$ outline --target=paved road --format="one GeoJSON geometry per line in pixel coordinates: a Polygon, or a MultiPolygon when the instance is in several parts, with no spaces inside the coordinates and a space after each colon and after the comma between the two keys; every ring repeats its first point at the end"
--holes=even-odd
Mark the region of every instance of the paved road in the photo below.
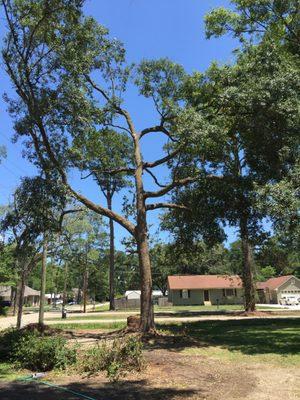
{"type": "MultiPolygon", "coordinates": [[[[0,317],[0,330],[6,329],[7,328],[16,326],[17,317],[15,316],[10,316],[6,317],[0,317]]],[[[25,326],[31,323],[37,323],[38,321],[38,312],[31,312],[33,313],[23,314],[22,321],[22,326],[25,326]]],[[[46,318],[44,319],[53,318],[57,318],[58,322],[61,318],[61,311],[52,311],[48,312],[45,312],[44,317],[46,318]]],[[[81,313],[80,312],[80,307],[78,306],[69,306],[68,309],[73,311],[72,312],[72,316],[79,316],[86,315],[81,313]]],[[[88,306],[88,310],[92,310],[93,306],[88,306]]],[[[103,312],[98,312],[94,315],[99,314],[103,315],[103,312]]],[[[53,322],[52,320],[52,323],[56,323],[55,321],[53,322]]],[[[104,303],[103,306],[105,305],[104,303]]],[[[49,323],[51,322],[50,320],[49,323]]]]}

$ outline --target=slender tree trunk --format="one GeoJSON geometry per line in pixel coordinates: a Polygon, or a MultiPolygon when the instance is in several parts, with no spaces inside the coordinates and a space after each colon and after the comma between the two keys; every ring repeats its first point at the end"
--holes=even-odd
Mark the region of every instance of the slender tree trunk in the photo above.
{"type": "Polygon", "coordinates": [[[87,265],[86,265],[84,273],[83,282],[83,313],[86,313],[87,303],[87,296],[88,278],[88,269],[87,265]]]}
{"type": "Polygon", "coordinates": [[[136,199],[137,221],[135,238],[136,237],[139,260],[140,275],[141,283],[140,281],[141,291],[141,300],[140,311],[141,317],[140,330],[143,332],[148,332],[155,329],[152,299],[152,285],[151,266],[148,241],[148,230],[146,216],[146,209],[142,174],[143,176],[143,163],[141,155],[139,141],[138,137],[135,137],[135,156],[136,168],[135,176],[136,190],[136,199]]]}
{"type": "Polygon", "coordinates": [[[15,288],[16,287],[12,288],[13,296],[13,316],[17,315],[16,314],[17,306],[17,287],[15,288]]]}
{"type": "Polygon", "coordinates": [[[39,313],[39,325],[43,325],[44,323],[44,319],[45,299],[46,286],[47,266],[47,261],[48,241],[46,233],[44,236],[43,250],[42,259],[41,284],[40,298],[39,313]]]}
{"type": "Polygon", "coordinates": [[[17,329],[20,329],[21,327],[23,311],[24,300],[25,284],[26,279],[26,275],[24,271],[22,271],[21,278],[18,289],[18,303],[17,322],[17,326],[16,324],[17,329]]]}
{"type": "Polygon", "coordinates": [[[68,265],[66,262],[64,270],[64,280],[63,297],[62,312],[62,316],[63,318],[64,309],[66,305],[67,299],[67,286],[68,270],[68,265]]]}
{"type": "Polygon", "coordinates": [[[244,288],[245,304],[245,311],[250,311],[250,312],[255,310],[255,302],[256,292],[253,273],[253,262],[251,245],[249,239],[247,224],[247,218],[241,218],[240,223],[240,230],[242,247],[243,261],[243,272],[242,276],[244,288]]]}
{"type": "MultiPolygon", "coordinates": [[[[109,274],[109,298],[110,302],[109,309],[111,310],[115,310],[115,255],[114,234],[114,223],[112,219],[109,220],[110,240],[110,246],[109,263],[110,267],[109,274]]],[[[108,209],[112,211],[112,197],[110,191],[107,191],[107,201],[108,209]]]]}

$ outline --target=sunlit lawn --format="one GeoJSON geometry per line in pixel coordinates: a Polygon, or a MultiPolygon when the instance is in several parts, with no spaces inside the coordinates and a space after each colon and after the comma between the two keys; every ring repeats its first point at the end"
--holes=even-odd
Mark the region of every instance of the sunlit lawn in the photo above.
{"type": "Polygon", "coordinates": [[[288,319],[271,319],[212,321],[201,321],[186,323],[173,324],[171,323],[159,324],[158,329],[174,334],[179,335],[185,334],[199,340],[199,346],[194,346],[184,349],[184,352],[191,354],[201,354],[214,357],[235,360],[235,359],[247,361],[274,362],[282,364],[287,364],[300,365],[300,318],[290,318],[288,319]]]}
{"type": "MultiPolygon", "coordinates": [[[[171,323],[166,322],[157,324],[157,328],[160,332],[177,336],[191,337],[197,340],[196,344],[186,345],[176,351],[182,351],[186,354],[196,354],[231,361],[245,361],[266,362],[284,365],[300,365],[300,318],[272,319],[273,320],[260,318],[255,320],[251,319],[220,321],[222,320],[208,321],[202,321],[183,323],[171,323]]],[[[103,322],[75,324],[71,322],[67,324],[55,324],[54,326],[61,329],[84,330],[115,330],[124,328],[126,324],[123,322],[117,321],[113,323],[107,323],[103,322]]]]}
{"type": "MultiPolygon", "coordinates": [[[[204,316],[208,316],[211,312],[212,314],[223,313],[228,313],[238,311],[242,311],[243,307],[239,305],[221,305],[219,306],[184,306],[162,307],[155,306],[154,308],[156,317],[164,317],[166,313],[168,313],[177,317],[183,316],[187,316],[188,312],[192,316],[195,314],[200,313],[196,316],[201,316],[201,312],[204,316]]],[[[121,320],[125,319],[130,315],[134,313],[139,313],[139,309],[133,309],[129,310],[123,310],[107,312],[107,310],[101,310],[106,312],[102,314],[96,314],[92,311],[80,315],[72,316],[72,312],[68,314],[68,320],[72,321],[79,320],[113,320],[111,319],[121,320]]],[[[50,321],[57,320],[57,317],[46,318],[46,321],[50,321]]],[[[258,310],[264,309],[268,309],[267,307],[257,307],[258,310]]],[[[268,308],[271,310],[277,310],[277,308],[268,308]]]]}
{"type": "MultiPolygon", "coordinates": [[[[6,362],[0,362],[0,381],[4,381],[6,382],[15,380],[21,377],[22,376],[24,376],[24,371],[20,371],[15,369],[13,365],[13,364],[6,362]]],[[[0,400],[1,398],[1,391],[0,393],[0,400]]]]}
{"type": "Polygon", "coordinates": [[[126,326],[126,322],[124,321],[107,322],[103,321],[105,322],[100,322],[72,323],[72,322],[64,324],[59,323],[55,324],[51,324],[51,328],[52,327],[65,330],[92,330],[96,329],[103,330],[115,330],[124,328],[126,326]]]}

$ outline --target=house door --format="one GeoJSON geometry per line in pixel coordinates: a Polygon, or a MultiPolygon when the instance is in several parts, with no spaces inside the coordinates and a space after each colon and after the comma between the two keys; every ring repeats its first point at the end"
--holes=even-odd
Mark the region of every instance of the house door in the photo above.
{"type": "Polygon", "coordinates": [[[209,292],[209,290],[204,290],[204,301],[210,301],[209,292]]]}

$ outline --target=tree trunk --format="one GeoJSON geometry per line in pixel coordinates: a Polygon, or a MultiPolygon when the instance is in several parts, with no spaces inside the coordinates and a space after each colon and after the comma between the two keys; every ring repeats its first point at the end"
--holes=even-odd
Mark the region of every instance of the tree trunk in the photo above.
{"type": "Polygon", "coordinates": [[[243,262],[243,271],[242,278],[244,287],[245,305],[245,311],[255,311],[255,303],[256,291],[254,282],[253,269],[253,264],[251,244],[250,244],[247,225],[247,219],[243,218],[240,221],[240,229],[242,246],[243,262]]]}
{"type": "Polygon", "coordinates": [[[140,315],[141,315],[140,330],[145,333],[155,329],[152,299],[152,285],[151,266],[148,242],[148,230],[146,216],[146,209],[142,174],[143,176],[143,163],[140,150],[139,139],[135,136],[135,155],[136,169],[135,173],[136,193],[136,199],[137,221],[135,236],[136,237],[138,254],[139,258],[141,296],[140,315]]]}
{"type": "Polygon", "coordinates": [[[47,265],[47,255],[48,245],[47,236],[45,233],[44,238],[43,248],[42,261],[41,282],[40,300],[39,313],[39,325],[43,325],[44,323],[44,319],[45,299],[46,285],[47,265]]]}
{"type": "Polygon", "coordinates": [[[16,324],[17,329],[20,329],[21,327],[23,310],[24,300],[25,285],[26,275],[24,271],[22,271],[21,278],[18,289],[18,303],[17,322],[17,326],[16,324]]]}
{"type": "MultiPolygon", "coordinates": [[[[110,267],[109,274],[109,299],[110,303],[109,308],[111,310],[115,310],[115,256],[114,235],[114,223],[112,219],[109,220],[110,240],[110,246],[109,263],[110,267]]],[[[107,191],[107,201],[108,209],[112,211],[112,197],[110,191],[107,191]]]]}
{"type": "Polygon", "coordinates": [[[83,280],[83,313],[86,313],[87,301],[87,296],[88,278],[88,267],[86,266],[85,268],[83,280]]]}
{"type": "MultiPolygon", "coordinates": [[[[139,261],[140,272],[141,286],[141,324],[140,328],[142,332],[148,332],[154,329],[154,316],[152,300],[152,286],[151,265],[149,253],[148,241],[147,232],[147,225],[143,223],[139,226],[138,224],[138,235],[137,242],[139,261]]],[[[146,214],[144,217],[146,222],[146,214]]]]}
{"type": "Polygon", "coordinates": [[[13,312],[13,316],[17,315],[16,314],[17,306],[17,288],[13,287],[15,288],[12,288],[12,294],[13,298],[12,296],[13,312]]]}
{"type": "Polygon", "coordinates": [[[64,282],[63,297],[62,312],[62,316],[63,318],[64,310],[66,305],[67,297],[67,286],[68,270],[68,265],[66,262],[64,269],[64,282]]]}

